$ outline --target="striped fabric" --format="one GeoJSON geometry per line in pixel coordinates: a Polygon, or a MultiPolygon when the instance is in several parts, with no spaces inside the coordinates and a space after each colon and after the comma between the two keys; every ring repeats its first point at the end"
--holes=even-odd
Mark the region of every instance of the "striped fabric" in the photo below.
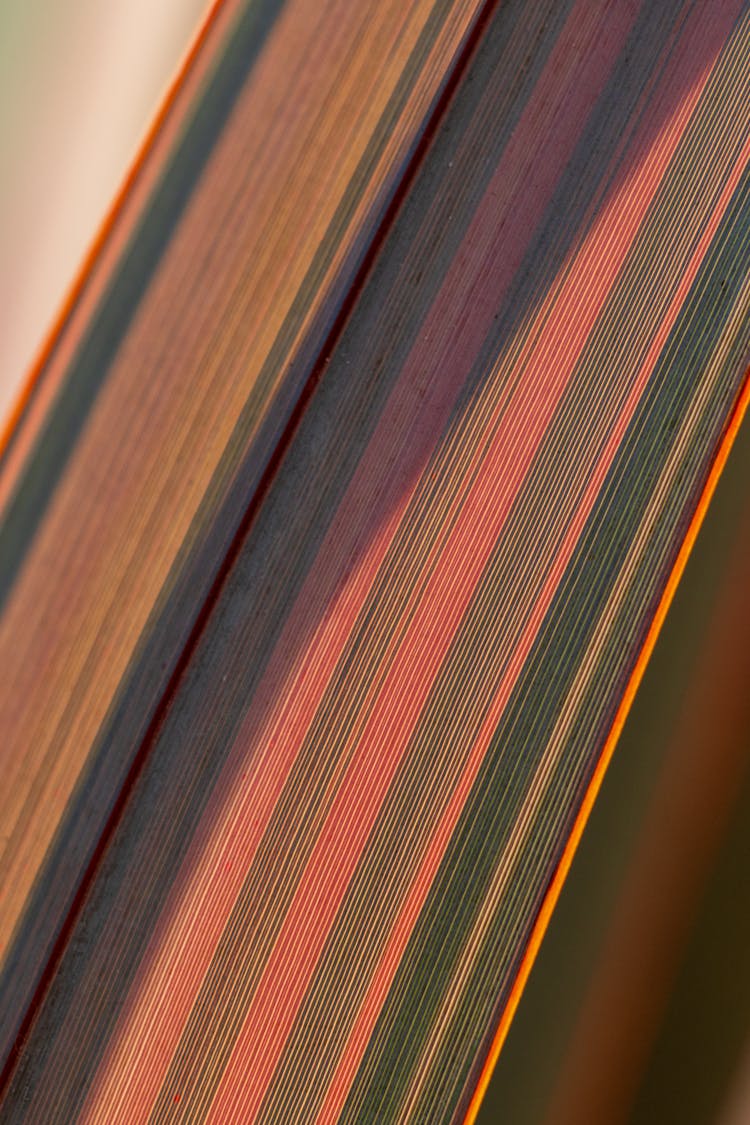
{"type": "Polygon", "coordinates": [[[473,1118],[486,1061],[498,1046],[577,832],[701,508],[746,404],[750,329],[750,5],[746,0],[505,0],[489,5],[457,0],[224,0],[215,10],[38,372],[1,463],[0,723],[7,790],[1,806],[3,1121],[434,1122],[473,1118]]]}

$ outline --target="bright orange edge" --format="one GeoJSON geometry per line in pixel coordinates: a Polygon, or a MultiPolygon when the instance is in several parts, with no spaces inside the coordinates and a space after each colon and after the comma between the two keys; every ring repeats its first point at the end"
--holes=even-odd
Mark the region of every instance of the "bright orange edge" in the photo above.
{"type": "MultiPolygon", "coordinates": [[[[690,524],[600,757],[551,884],[543,902],[524,957],[466,1114],[464,1125],[474,1125],[482,1102],[548,925],[615,748],[718,482],[750,402],[750,375],[749,371],[690,524]]],[[[168,85],[158,109],[132,160],[123,180],[88,249],[15,399],[0,435],[0,457],[5,451],[47,362],[159,133],[164,122],[225,0],[212,0],[200,24],[168,85]]]]}
{"type": "Polygon", "coordinates": [[[742,389],[714,460],[708,477],[635,666],[629,680],[609,734],[582,803],[552,882],[545,897],[524,957],[466,1114],[464,1125],[474,1125],[504,1042],[564,883],[605,774],[677,588],[681,579],[714,492],[750,402],[750,370],[747,371],[742,389]]]}
{"type": "Polygon", "coordinates": [[[0,432],[0,458],[3,455],[24,414],[27,405],[55,346],[83,290],[101,252],[152,149],[159,133],[174,103],[201,48],[226,0],[212,0],[169,82],[154,116],[130,163],[121,185],[107,211],[64,297],[60,307],[18,391],[0,432]]]}

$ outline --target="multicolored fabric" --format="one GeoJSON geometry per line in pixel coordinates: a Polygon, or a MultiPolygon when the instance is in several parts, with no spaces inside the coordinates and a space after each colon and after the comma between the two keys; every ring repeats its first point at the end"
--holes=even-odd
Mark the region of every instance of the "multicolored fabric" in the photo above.
{"type": "Polygon", "coordinates": [[[2,462],[0,717],[9,794],[3,803],[3,1031],[9,1059],[2,1121],[463,1121],[576,822],[723,439],[744,408],[750,340],[750,7],[744,0],[451,3],[290,0],[282,5],[226,2],[218,12],[40,376],[2,462]]]}

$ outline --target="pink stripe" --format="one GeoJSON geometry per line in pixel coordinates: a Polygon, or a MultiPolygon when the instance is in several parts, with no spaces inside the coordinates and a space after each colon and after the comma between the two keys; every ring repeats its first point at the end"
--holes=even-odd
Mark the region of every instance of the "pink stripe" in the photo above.
{"type": "MultiPolygon", "coordinates": [[[[683,99],[669,126],[655,142],[641,175],[615,198],[574,267],[560,303],[559,316],[567,331],[552,323],[529,365],[524,384],[533,388],[527,404],[540,412],[523,419],[518,404],[511,410],[478,484],[455,536],[455,555],[468,563],[456,581],[453,552],[448,549],[413,626],[413,630],[367,728],[298,891],[247,1018],[214,1108],[217,1116],[239,1109],[245,1117],[253,1115],[292,1022],[352,872],[440,662],[496,536],[507,506],[527,465],[537,435],[543,431],[615,279],[638,227],[644,218],[708,77],[706,72],[683,99]],[[486,501],[481,489],[498,479],[499,457],[511,447],[515,476],[506,469],[498,493],[486,501]],[[587,307],[576,308],[590,278],[587,307]],[[473,540],[460,534],[474,518],[473,540]],[[436,616],[447,603],[451,610],[439,621],[436,616]],[[251,1056],[253,1082],[245,1081],[251,1056]],[[287,1000],[283,1013],[279,1012],[279,996],[287,1000]]],[[[707,30],[697,19],[671,67],[668,89],[677,86],[694,59],[700,37],[704,49],[707,30]]],[[[633,392],[619,424],[625,427],[641,391],[633,392]]],[[[598,471],[603,474],[615,450],[616,434],[598,471]]],[[[641,379],[652,369],[660,344],[657,340],[641,379]]],[[[575,524],[566,542],[571,553],[580,524],[575,524]]],[[[562,571],[557,568],[550,579],[548,598],[562,571]]],[[[587,504],[592,505],[595,493],[589,489],[587,504]]]]}
{"type": "MultiPolygon", "coordinates": [[[[302,593],[294,607],[218,787],[200,827],[131,994],[126,1015],[134,1012],[141,990],[148,990],[149,1025],[161,1029],[157,1042],[144,1040],[132,1054],[127,1104],[146,1108],[154,1099],[211,958],[310,721],[410,498],[420,471],[444,426],[469,368],[536,229],[556,185],[559,168],[566,164],[618,51],[617,35],[613,35],[606,51],[597,51],[581,80],[571,85],[563,63],[589,44],[581,39],[588,2],[581,0],[567,24],[500,163],[466,238],[473,251],[457,255],[421,334],[332,525],[302,593]],[[536,160],[537,146],[554,153],[529,188],[526,171],[536,160]],[[168,968],[169,988],[151,987],[148,971],[155,962],[168,968]],[[211,829],[231,801],[231,819],[210,848],[211,829]],[[312,634],[301,663],[294,657],[301,636],[312,634]],[[326,603],[332,607],[315,632],[311,625],[326,603]],[[465,294],[458,329],[455,306],[457,291],[465,294]],[[520,179],[520,195],[508,195],[506,184],[520,179]],[[490,284],[495,299],[489,305],[479,300],[490,284]],[[398,467],[384,480],[382,466],[392,462],[398,467]],[[167,935],[174,925],[182,932],[179,943],[167,935]],[[441,378],[429,377],[439,362],[441,378]],[[259,730],[257,715],[269,714],[259,730]],[[244,766],[242,789],[236,784],[244,766]],[[190,894],[191,882],[203,884],[190,894]],[[480,258],[475,247],[486,247],[480,258]]],[[[620,17],[613,25],[624,39],[625,21],[620,17]]]]}
{"type": "Polygon", "coordinates": [[[392,930],[388,943],[374,974],[318,1118],[320,1124],[337,1121],[409,940],[476,778],[482,762],[509,698],[515,682],[529,653],[606,476],[668,336],[676,321],[685,297],[750,158],[749,142],[745,147],[676,295],[651,345],[647,356],[597,465],[518,645],[448,805],[431,839],[419,870],[392,930]]]}

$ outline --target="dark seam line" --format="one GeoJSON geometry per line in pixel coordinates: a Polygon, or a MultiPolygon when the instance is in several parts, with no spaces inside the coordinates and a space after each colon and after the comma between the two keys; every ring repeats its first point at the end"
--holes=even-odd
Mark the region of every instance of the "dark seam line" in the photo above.
{"type": "Polygon", "coordinates": [[[447,78],[389,203],[375,231],[354,278],[320,350],[234,535],[196,619],[133,760],[77,888],[0,1074],[0,1099],[6,1095],[23,1050],[24,1044],[39,1013],[103,858],[122,817],[127,803],[145,764],[219,597],[265,498],[271,487],[318,383],[351,315],[381,249],[403,204],[499,0],[485,0],[447,78]]]}

